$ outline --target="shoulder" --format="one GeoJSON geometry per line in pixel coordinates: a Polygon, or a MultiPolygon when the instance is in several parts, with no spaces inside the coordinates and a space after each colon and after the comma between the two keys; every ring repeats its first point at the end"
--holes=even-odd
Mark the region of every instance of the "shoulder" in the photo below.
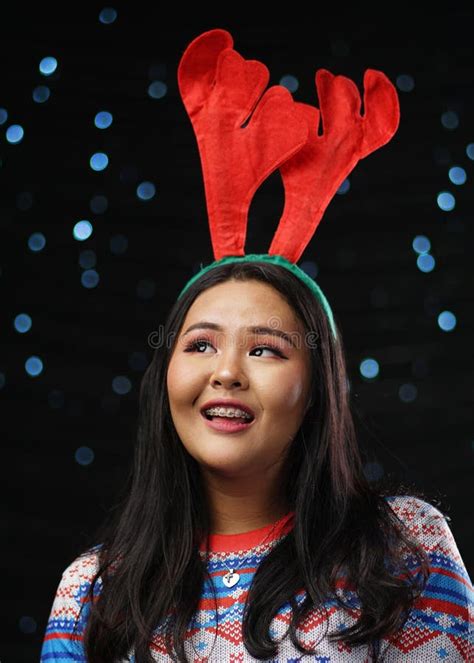
{"type": "MultiPolygon", "coordinates": [[[[416,600],[401,634],[397,634],[391,641],[391,647],[388,651],[387,663],[400,660],[398,657],[404,656],[403,661],[438,660],[442,655],[455,663],[474,660],[474,642],[472,626],[474,622],[474,589],[448,522],[452,519],[435,506],[415,496],[403,495],[386,498],[395,514],[421,546],[428,556],[430,567],[430,572],[425,588],[416,600]],[[421,628],[424,634],[423,638],[414,638],[421,628]]],[[[408,567],[413,572],[417,564],[409,554],[408,559],[408,567]]]]}
{"type": "MultiPolygon", "coordinates": [[[[49,660],[62,657],[72,657],[78,661],[85,661],[82,643],[85,629],[90,609],[87,597],[92,582],[99,568],[99,545],[76,557],[64,570],[56,590],[45,631],[41,654],[41,661],[49,660]]],[[[93,592],[95,596],[100,592],[102,583],[99,576],[93,592]]]]}
{"type": "Polygon", "coordinates": [[[451,518],[429,502],[412,495],[398,495],[385,498],[398,519],[404,524],[409,531],[428,552],[441,547],[447,556],[463,565],[461,556],[449,525],[451,518]]]}

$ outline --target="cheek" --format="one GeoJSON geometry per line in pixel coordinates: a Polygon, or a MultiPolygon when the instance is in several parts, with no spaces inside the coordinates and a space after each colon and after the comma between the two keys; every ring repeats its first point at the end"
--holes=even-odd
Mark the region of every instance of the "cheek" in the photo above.
{"type": "Polygon", "coordinates": [[[200,383],[199,374],[189,370],[189,366],[186,362],[173,358],[170,362],[167,374],[167,386],[170,403],[172,402],[176,405],[187,402],[189,405],[189,401],[196,397],[196,389],[200,383]]]}
{"type": "Polygon", "coordinates": [[[277,381],[273,380],[269,383],[262,387],[262,398],[265,402],[266,409],[275,409],[276,412],[284,413],[290,410],[298,409],[303,401],[305,401],[306,389],[306,371],[305,366],[296,365],[291,371],[283,371],[278,377],[277,381]]]}

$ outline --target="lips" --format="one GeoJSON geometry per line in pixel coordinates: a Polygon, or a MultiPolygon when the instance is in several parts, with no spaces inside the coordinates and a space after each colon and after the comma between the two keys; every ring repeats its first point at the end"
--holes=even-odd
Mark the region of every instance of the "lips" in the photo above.
{"type": "Polygon", "coordinates": [[[248,429],[255,423],[255,419],[247,422],[243,422],[232,419],[226,419],[217,417],[213,419],[208,419],[203,412],[202,414],[205,423],[208,427],[222,434],[234,434],[248,429]]]}
{"type": "Polygon", "coordinates": [[[249,414],[252,418],[252,422],[255,418],[255,414],[253,410],[247,405],[237,400],[233,399],[215,399],[207,402],[201,407],[201,414],[206,418],[205,410],[215,407],[229,407],[238,408],[249,414]]]}

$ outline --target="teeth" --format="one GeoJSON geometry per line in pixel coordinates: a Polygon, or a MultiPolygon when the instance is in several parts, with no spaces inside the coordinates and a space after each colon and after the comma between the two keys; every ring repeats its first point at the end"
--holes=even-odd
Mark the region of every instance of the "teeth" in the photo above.
{"type": "Polygon", "coordinates": [[[251,416],[247,413],[237,408],[214,407],[206,410],[205,411],[206,414],[214,416],[243,418],[251,419],[251,416]]]}

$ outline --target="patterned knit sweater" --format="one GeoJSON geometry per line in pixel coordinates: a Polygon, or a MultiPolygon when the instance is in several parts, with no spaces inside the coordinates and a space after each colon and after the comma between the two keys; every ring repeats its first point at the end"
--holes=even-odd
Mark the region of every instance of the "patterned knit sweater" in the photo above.
{"type": "MultiPolygon", "coordinates": [[[[474,592],[472,584],[451,531],[443,514],[433,506],[413,496],[392,496],[386,498],[398,516],[422,545],[430,560],[431,572],[426,588],[414,605],[402,630],[397,635],[382,640],[380,650],[386,663],[434,663],[441,660],[449,663],[474,662],[474,592]]],[[[218,627],[216,635],[215,605],[212,590],[206,581],[192,630],[188,630],[185,642],[187,660],[194,663],[241,663],[258,660],[249,654],[243,643],[241,629],[243,608],[250,584],[261,559],[291,530],[294,513],[290,512],[278,521],[275,529],[270,525],[248,532],[232,535],[210,534],[208,544],[208,568],[216,589],[218,604],[218,627]],[[235,568],[240,575],[239,581],[232,587],[225,586],[222,580],[228,568],[235,568]],[[266,543],[258,545],[269,534],[266,543]]],[[[273,638],[280,641],[278,654],[273,663],[294,663],[300,660],[309,660],[321,663],[368,663],[373,660],[366,644],[351,648],[340,641],[331,643],[325,635],[352,625],[360,614],[358,597],[346,587],[344,591],[345,603],[350,597],[351,609],[343,609],[334,601],[327,600],[325,611],[319,608],[309,613],[296,632],[301,643],[315,647],[318,654],[304,656],[293,646],[289,637],[283,639],[291,617],[291,608],[288,603],[281,608],[272,621],[270,632],[273,638]]],[[[73,633],[74,622],[97,567],[96,552],[91,552],[86,556],[77,557],[65,570],[56,592],[46,629],[41,654],[41,662],[86,661],[82,637],[87,622],[88,604],[84,606],[78,632],[73,633]]],[[[150,650],[155,661],[170,661],[160,630],[156,629],[150,650]]],[[[303,591],[295,596],[297,603],[301,603],[306,595],[303,591]]],[[[123,661],[135,661],[132,649],[123,661]]],[[[204,541],[200,548],[200,554],[207,558],[204,541]]]]}

